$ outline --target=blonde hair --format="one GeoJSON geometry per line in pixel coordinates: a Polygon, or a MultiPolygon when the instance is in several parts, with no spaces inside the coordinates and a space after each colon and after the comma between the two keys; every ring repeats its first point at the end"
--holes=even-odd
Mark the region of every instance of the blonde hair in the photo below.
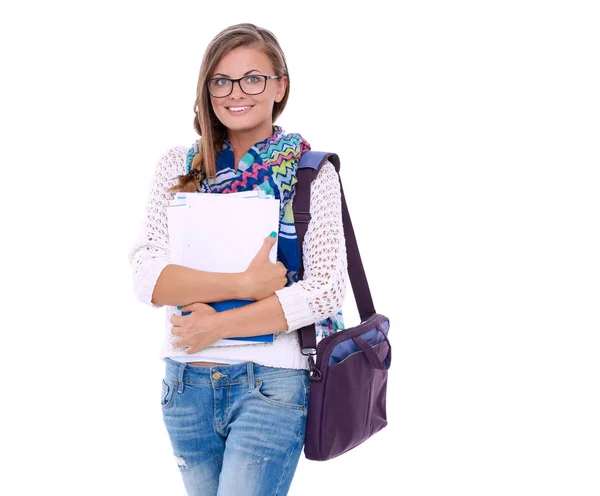
{"type": "Polygon", "coordinates": [[[195,130],[201,138],[199,152],[192,161],[189,173],[179,177],[179,183],[173,187],[171,191],[187,191],[192,192],[197,189],[202,178],[214,178],[216,174],[216,158],[222,147],[227,135],[227,129],[218,119],[213,110],[206,84],[209,77],[223,56],[232,50],[242,46],[260,49],[270,60],[273,66],[275,75],[287,77],[287,87],[283,99],[273,105],[272,119],[274,123],[286,106],[289,94],[289,76],[285,56],[275,36],[268,30],[249,23],[243,23],[228,27],[215,36],[209,44],[206,50],[201,64],[197,88],[197,95],[194,107],[195,116],[193,123],[195,130]]]}

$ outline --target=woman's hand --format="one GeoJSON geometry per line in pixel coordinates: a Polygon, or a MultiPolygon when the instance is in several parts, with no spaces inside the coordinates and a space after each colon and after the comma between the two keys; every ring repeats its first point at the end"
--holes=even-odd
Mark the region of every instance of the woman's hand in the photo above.
{"type": "Polygon", "coordinates": [[[191,354],[209,346],[221,338],[217,331],[212,326],[214,321],[213,317],[217,312],[209,305],[202,303],[193,303],[182,308],[182,312],[192,312],[185,316],[173,315],[170,320],[173,325],[171,332],[174,335],[179,337],[172,342],[174,347],[187,347],[186,353],[191,354]]]}
{"type": "Polygon", "coordinates": [[[288,279],[286,277],[287,271],[284,265],[280,262],[272,263],[269,259],[269,253],[271,249],[275,244],[276,236],[269,236],[265,240],[262,246],[243,275],[244,292],[249,299],[260,300],[272,295],[275,291],[284,288],[288,279]]]}

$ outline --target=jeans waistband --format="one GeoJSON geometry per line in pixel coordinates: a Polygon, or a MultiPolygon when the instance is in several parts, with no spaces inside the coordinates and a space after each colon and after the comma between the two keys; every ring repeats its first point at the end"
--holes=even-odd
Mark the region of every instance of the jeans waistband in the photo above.
{"type": "Polygon", "coordinates": [[[179,362],[166,358],[166,371],[165,376],[180,385],[187,384],[196,386],[215,387],[247,383],[253,383],[257,380],[262,380],[270,378],[276,378],[307,374],[307,371],[302,369],[291,369],[270,367],[261,365],[251,362],[230,365],[226,364],[216,366],[200,366],[179,362]]]}

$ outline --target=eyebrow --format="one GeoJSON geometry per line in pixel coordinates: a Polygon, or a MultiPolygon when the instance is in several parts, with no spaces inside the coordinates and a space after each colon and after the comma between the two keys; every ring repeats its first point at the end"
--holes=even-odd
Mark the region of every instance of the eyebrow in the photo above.
{"type": "MultiPolygon", "coordinates": [[[[261,72],[257,69],[252,69],[244,73],[242,77],[243,77],[253,72],[261,72]]],[[[217,73],[213,75],[213,78],[217,76],[221,76],[225,77],[230,78],[230,76],[226,74],[221,73],[217,73]]]]}

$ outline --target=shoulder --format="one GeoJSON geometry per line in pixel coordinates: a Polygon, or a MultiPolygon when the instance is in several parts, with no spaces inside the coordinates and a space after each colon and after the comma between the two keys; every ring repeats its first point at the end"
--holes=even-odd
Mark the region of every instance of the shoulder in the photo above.
{"type": "Polygon", "coordinates": [[[185,159],[187,155],[189,148],[183,145],[173,146],[166,149],[161,153],[159,161],[173,161],[178,162],[185,159]]]}
{"type": "Polygon", "coordinates": [[[168,148],[163,151],[160,156],[157,163],[157,172],[161,171],[171,176],[174,175],[178,176],[185,173],[186,157],[188,152],[188,148],[182,145],[181,145],[168,148]]]}
{"type": "Polygon", "coordinates": [[[183,146],[174,146],[164,150],[160,155],[155,166],[152,184],[152,189],[156,195],[162,195],[164,190],[168,189],[177,184],[179,176],[185,174],[185,168],[187,148],[183,146]]]}
{"type": "Polygon", "coordinates": [[[334,165],[330,161],[326,161],[321,167],[317,176],[313,181],[316,187],[322,184],[334,184],[339,183],[339,177],[334,165]]]}
{"type": "Polygon", "coordinates": [[[328,160],[326,161],[325,161],[321,167],[319,174],[323,173],[324,170],[327,176],[328,175],[332,174],[337,175],[337,172],[333,163],[328,160]]]}

